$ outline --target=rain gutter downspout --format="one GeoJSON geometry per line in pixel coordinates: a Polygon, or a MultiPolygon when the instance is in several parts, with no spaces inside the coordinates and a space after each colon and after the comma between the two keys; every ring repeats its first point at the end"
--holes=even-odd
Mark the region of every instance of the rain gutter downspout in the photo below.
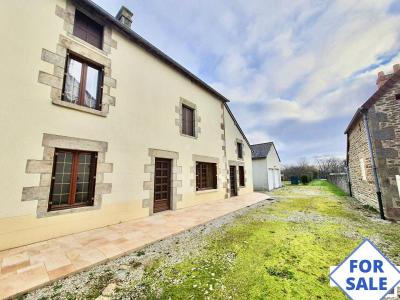
{"type": "Polygon", "coordinates": [[[364,109],[361,112],[363,116],[364,124],[367,136],[368,144],[370,155],[372,165],[372,169],[375,182],[377,198],[378,200],[379,210],[381,219],[385,220],[385,218],[382,199],[382,194],[380,184],[377,173],[377,169],[373,150],[371,137],[368,120],[368,111],[364,109]]]}

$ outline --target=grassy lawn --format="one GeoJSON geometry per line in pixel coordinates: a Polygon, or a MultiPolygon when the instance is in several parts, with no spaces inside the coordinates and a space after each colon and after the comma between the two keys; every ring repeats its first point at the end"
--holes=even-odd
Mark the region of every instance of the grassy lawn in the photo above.
{"type": "MultiPolygon", "coordinates": [[[[166,268],[162,267],[162,261],[156,261],[147,268],[144,276],[140,282],[132,283],[132,287],[138,284],[146,286],[147,293],[144,298],[200,299],[208,297],[215,299],[346,299],[339,289],[329,287],[328,274],[329,266],[336,265],[358,245],[365,236],[377,243],[399,265],[400,235],[399,226],[377,220],[377,215],[350,202],[343,192],[325,181],[314,181],[308,186],[288,186],[274,193],[281,200],[271,206],[256,209],[238,218],[221,233],[209,237],[209,243],[198,255],[166,268]]],[[[129,294],[129,288],[119,292],[120,296],[129,294]]]]}
{"type": "MultiPolygon", "coordinates": [[[[162,255],[155,256],[144,263],[134,263],[129,272],[135,272],[135,268],[141,268],[140,276],[129,277],[118,284],[111,298],[116,299],[346,299],[343,293],[337,288],[330,288],[328,276],[329,266],[339,264],[366,236],[376,243],[396,264],[400,265],[400,226],[379,220],[376,212],[360,205],[355,201],[345,196],[342,191],[324,181],[315,181],[307,186],[287,186],[272,193],[277,202],[251,209],[214,231],[196,233],[196,239],[202,239],[203,243],[197,244],[175,241],[180,248],[196,247],[198,251],[186,256],[182,256],[171,245],[162,255]],[[170,256],[175,250],[181,259],[171,261],[170,256]]],[[[98,281],[101,276],[93,278],[93,286],[88,282],[90,292],[80,297],[68,293],[68,298],[96,298],[107,284],[116,281],[108,269],[108,278],[98,286],[98,281]]],[[[66,298],[61,293],[46,298],[66,298]]]]}

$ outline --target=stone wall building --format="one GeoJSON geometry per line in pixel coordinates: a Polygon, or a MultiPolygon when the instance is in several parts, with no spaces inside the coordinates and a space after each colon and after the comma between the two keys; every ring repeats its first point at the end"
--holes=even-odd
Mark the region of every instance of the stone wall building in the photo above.
{"type": "Polygon", "coordinates": [[[347,148],[347,160],[351,186],[353,196],[362,202],[379,209],[379,197],[381,197],[384,214],[389,219],[400,219],[400,69],[396,64],[392,74],[379,73],[377,83],[378,89],[356,112],[346,131],[348,143],[347,148]]]}
{"type": "Polygon", "coordinates": [[[0,112],[2,147],[0,161],[0,250],[14,247],[146,216],[168,209],[173,210],[253,192],[251,151],[249,144],[228,106],[226,98],[140,36],[131,29],[133,13],[123,6],[115,18],[89,0],[51,0],[35,1],[3,1],[0,17],[8,25],[1,28],[2,45],[0,54],[3,59],[0,80],[4,88],[0,112]]]}

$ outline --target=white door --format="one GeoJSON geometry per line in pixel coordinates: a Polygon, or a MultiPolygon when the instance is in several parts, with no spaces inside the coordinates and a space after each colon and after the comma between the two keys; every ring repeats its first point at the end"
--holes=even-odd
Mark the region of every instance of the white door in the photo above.
{"type": "Polygon", "coordinates": [[[280,173],[279,169],[275,169],[274,172],[274,188],[279,188],[280,186],[280,173]]]}
{"type": "Polygon", "coordinates": [[[274,170],[272,169],[268,169],[268,190],[270,191],[274,189],[274,170]]]}

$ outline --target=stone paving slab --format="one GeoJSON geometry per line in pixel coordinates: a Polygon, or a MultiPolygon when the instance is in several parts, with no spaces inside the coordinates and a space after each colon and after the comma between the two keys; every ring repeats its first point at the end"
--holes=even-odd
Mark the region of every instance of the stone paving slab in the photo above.
{"type": "Polygon", "coordinates": [[[79,233],[69,235],[0,252],[0,300],[17,296],[77,272],[82,271],[90,267],[135,251],[157,241],[179,233],[245,207],[259,202],[268,198],[267,194],[257,193],[248,194],[190,207],[174,211],[167,211],[148,217],[79,233]]]}

